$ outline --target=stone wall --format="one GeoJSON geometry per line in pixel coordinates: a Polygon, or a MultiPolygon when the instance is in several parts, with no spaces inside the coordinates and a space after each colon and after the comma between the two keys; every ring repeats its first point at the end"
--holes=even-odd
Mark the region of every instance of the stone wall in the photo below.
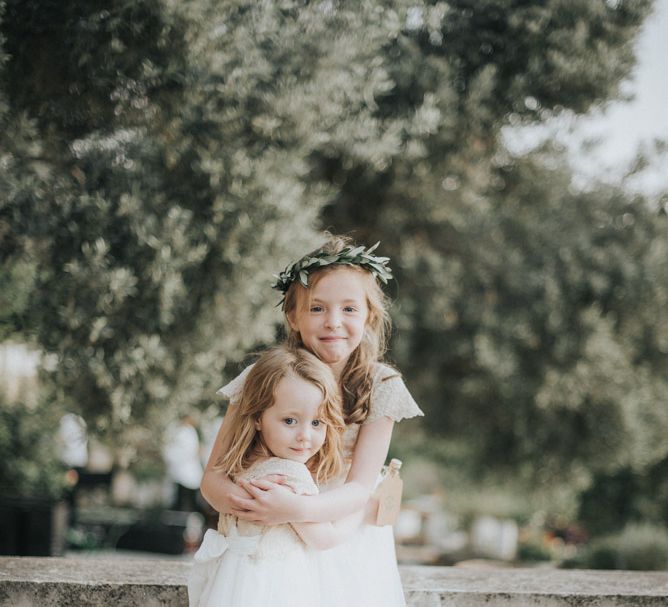
{"type": "MultiPolygon", "coordinates": [[[[668,607],[668,572],[590,571],[570,571],[546,569],[520,569],[474,570],[445,567],[406,566],[400,568],[409,607],[653,607],[668,607]]],[[[0,606],[22,607],[37,606],[109,606],[174,607],[187,605],[186,578],[190,565],[186,562],[157,559],[92,558],[88,559],[61,558],[1,557],[0,562],[0,606]]]]}

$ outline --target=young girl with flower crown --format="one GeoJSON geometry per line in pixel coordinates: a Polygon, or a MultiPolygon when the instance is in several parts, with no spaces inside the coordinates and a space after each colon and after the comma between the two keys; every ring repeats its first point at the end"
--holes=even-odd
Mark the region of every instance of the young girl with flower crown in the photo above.
{"type": "MultiPolygon", "coordinates": [[[[270,474],[281,474],[287,487],[297,495],[313,495],[319,492],[314,481],[323,482],[337,475],[342,468],[341,441],[344,424],[339,387],[329,367],[306,350],[280,347],[264,353],[248,374],[240,396],[234,421],[229,428],[229,446],[213,467],[238,481],[260,479],[270,474]]],[[[221,514],[217,531],[208,530],[198,552],[188,583],[190,607],[313,607],[324,603],[319,582],[318,565],[308,547],[321,549],[333,546],[352,528],[350,524],[294,523],[268,527],[241,520],[232,514],[221,514]],[[302,576],[307,582],[295,584],[295,576],[302,576]]]]}
{"type": "MultiPolygon", "coordinates": [[[[203,495],[219,512],[231,513],[245,521],[267,525],[293,523],[341,521],[364,512],[373,515],[373,502],[370,498],[388,451],[394,422],[422,414],[396,371],[380,361],[384,352],[389,325],[386,300],[379,283],[392,278],[387,258],[373,255],[375,248],[355,247],[347,239],[332,237],[321,247],[292,264],[279,276],[275,286],[284,293],[283,308],[290,345],[307,348],[331,368],[342,391],[346,427],[343,438],[346,470],[317,495],[298,495],[279,484],[281,476],[258,480],[237,479],[237,484],[212,464],[230,447],[229,428],[234,427],[241,390],[251,370],[247,369],[219,392],[231,400],[217,442],[206,469],[201,487],[203,495]]],[[[380,527],[367,523],[362,525],[354,536],[335,548],[318,553],[320,583],[325,590],[323,605],[402,607],[405,603],[397,567],[391,526],[380,527]],[[340,588],[344,595],[333,593],[334,588],[340,588]]]]}

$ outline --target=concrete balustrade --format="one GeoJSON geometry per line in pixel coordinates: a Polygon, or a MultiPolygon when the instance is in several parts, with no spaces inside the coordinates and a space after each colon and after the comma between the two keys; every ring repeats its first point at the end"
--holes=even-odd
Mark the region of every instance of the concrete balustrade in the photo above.
{"type": "MultiPolygon", "coordinates": [[[[413,607],[668,607],[668,572],[590,571],[541,569],[466,569],[445,567],[403,566],[401,570],[408,606],[413,607]]],[[[103,606],[179,607],[188,605],[185,583],[190,564],[182,561],[151,559],[93,558],[85,559],[63,558],[0,557],[0,606],[22,607],[41,606],[103,606]]]]}

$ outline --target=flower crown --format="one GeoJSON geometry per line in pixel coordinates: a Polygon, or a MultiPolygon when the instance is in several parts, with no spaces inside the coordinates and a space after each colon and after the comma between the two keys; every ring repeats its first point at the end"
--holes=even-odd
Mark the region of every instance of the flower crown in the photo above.
{"type": "MultiPolygon", "coordinates": [[[[372,255],[380,243],[380,241],[367,249],[363,246],[347,246],[337,253],[329,253],[323,250],[307,255],[287,266],[285,270],[279,274],[275,276],[276,280],[271,287],[279,290],[285,295],[291,284],[297,280],[306,288],[308,288],[308,277],[309,271],[332,265],[350,265],[358,266],[368,271],[385,284],[393,278],[391,269],[388,264],[390,257],[379,257],[372,255]]],[[[282,305],[285,300],[284,296],[278,305],[282,305]]]]}

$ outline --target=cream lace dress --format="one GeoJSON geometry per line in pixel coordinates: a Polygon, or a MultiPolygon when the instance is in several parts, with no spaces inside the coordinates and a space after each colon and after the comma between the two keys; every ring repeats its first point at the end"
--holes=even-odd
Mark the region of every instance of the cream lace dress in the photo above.
{"type": "MultiPolygon", "coordinates": [[[[208,530],[201,545],[194,558],[194,564],[188,579],[189,607],[313,607],[323,604],[319,583],[311,584],[310,580],[317,579],[319,567],[315,551],[310,550],[289,524],[267,527],[240,520],[228,513],[219,517],[218,531],[208,530]]],[[[295,493],[305,495],[316,494],[318,490],[306,466],[298,462],[274,457],[254,463],[241,477],[249,480],[262,478],[274,473],[285,475],[287,484],[295,493]]]]}
{"type": "MultiPolygon", "coordinates": [[[[321,601],[314,604],[320,607],[403,607],[405,602],[397,565],[392,526],[361,525],[359,531],[352,538],[330,550],[315,552],[318,574],[311,586],[320,588],[321,601]]],[[[389,366],[378,363],[375,370],[373,391],[371,396],[370,409],[365,425],[385,416],[397,422],[403,419],[423,415],[397,372],[389,366]]],[[[239,400],[245,379],[251,367],[247,368],[237,377],[218,391],[233,404],[239,400]]],[[[350,465],[361,425],[352,424],[346,427],[344,435],[344,455],[350,465]]],[[[319,489],[323,492],[343,484],[347,475],[347,468],[340,478],[319,489]]]]}

